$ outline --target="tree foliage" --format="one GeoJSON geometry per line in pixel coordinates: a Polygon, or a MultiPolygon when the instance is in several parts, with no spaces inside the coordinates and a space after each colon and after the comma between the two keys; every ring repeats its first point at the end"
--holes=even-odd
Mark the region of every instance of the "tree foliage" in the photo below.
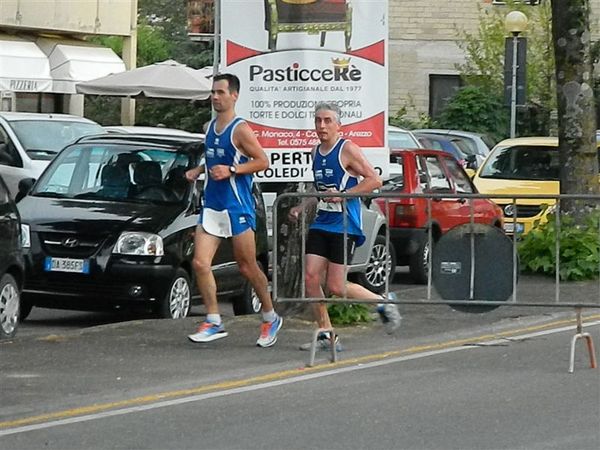
{"type": "Polygon", "coordinates": [[[560,227],[557,227],[555,214],[548,215],[548,222],[540,225],[527,234],[519,246],[519,258],[523,272],[539,273],[547,275],[555,275],[557,266],[556,242],[559,238],[559,275],[561,280],[581,280],[598,278],[598,272],[600,260],[600,245],[598,239],[598,232],[600,215],[597,211],[586,216],[583,223],[577,224],[572,216],[564,214],[560,215],[560,227]]]}
{"type": "MultiPolygon", "coordinates": [[[[187,34],[186,0],[140,0],[138,11],[137,44],[137,56],[136,65],[140,67],[169,59],[173,59],[196,69],[212,64],[212,45],[190,41],[187,34]]],[[[139,99],[136,103],[136,124],[152,126],[159,124],[199,133],[203,125],[210,117],[210,110],[208,102],[193,102],[178,100],[154,99],[139,99]]],[[[104,125],[112,125],[120,123],[120,107],[121,103],[120,98],[100,96],[86,96],[85,110],[86,116],[104,125]]],[[[123,44],[122,37],[97,36],[91,39],[101,45],[112,48],[114,52],[122,56],[123,44]]]]}
{"type": "MultiPolygon", "coordinates": [[[[540,135],[549,134],[550,124],[550,113],[556,106],[556,100],[554,80],[554,57],[552,44],[551,13],[550,2],[543,2],[539,5],[531,6],[512,0],[507,0],[507,8],[478,7],[480,19],[476,33],[463,30],[458,31],[459,45],[466,55],[466,62],[458,67],[466,86],[477,86],[480,91],[490,98],[490,102],[499,106],[494,115],[498,123],[508,124],[508,108],[502,106],[504,95],[504,57],[506,33],[504,23],[506,13],[511,10],[518,10],[523,12],[529,17],[528,28],[524,34],[527,38],[527,106],[520,109],[520,120],[518,126],[520,135],[540,135]]],[[[470,119],[466,119],[463,123],[455,124],[459,128],[497,134],[507,135],[507,125],[504,130],[484,128],[475,129],[470,119]]],[[[461,95],[457,95],[450,103],[449,108],[456,110],[465,103],[461,95]]],[[[439,126],[447,126],[443,117],[439,126]]],[[[485,126],[485,120],[476,126],[485,126]]],[[[469,114],[464,109],[462,113],[469,114]]]]}
{"type": "Polygon", "coordinates": [[[506,131],[507,125],[507,118],[505,114],[498,114],[503,108],[502,98],[491,95],[485,87],[476,85],[469,85],[459,90],[453,99],[444,110],[441,117],[438,122],[440,127],[451,129],[459,129],[467,131],[482,132],[488,135],[497,141],[501,140],[506,131]]]}

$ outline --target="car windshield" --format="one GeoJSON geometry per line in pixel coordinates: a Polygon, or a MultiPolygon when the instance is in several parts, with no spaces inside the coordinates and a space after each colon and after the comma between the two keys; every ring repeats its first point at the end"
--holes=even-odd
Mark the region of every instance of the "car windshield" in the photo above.
{"type": "Polygon", "coordinates": [[[558,149],[552,146],[535,146],[519,145],[517,146],[499,147],[495,149],[485,163],[478,177],[485,178],[524,180],[551,181],[558,181],[560,169],[558,149]]]}
{"type": "Polygon", "coordinates": [[[37,119],[33,120],[20,120],[11,122],[11,127],[26,151],[30,158],[40,160],[50,160],[54,158],[58,152],[71,143],[83,136],[95,134],[102,134],[107,132],[99,125],[92,122],[83,122],[64,120],[44,120],[37,119]]]}
{"type": "Polygon", "coordinates": [[[420,148],[420,144],[418,142],[410,133],[403,131],[394,130],[388,132],[388,143],[390,148],[395,149],[413,149],[420,148]]]}
{"type": "Polygon", "coordinates": [[[60,153],[43,174],[32,193],[36,196],[133,202],[159,202],[172,203],[179,202],[186,198],[190,185],[185,178],[185,171],[192,166],[191,153],[171,149],[147,147],[141,145],[88,143],[70,146],[60,153]]]}

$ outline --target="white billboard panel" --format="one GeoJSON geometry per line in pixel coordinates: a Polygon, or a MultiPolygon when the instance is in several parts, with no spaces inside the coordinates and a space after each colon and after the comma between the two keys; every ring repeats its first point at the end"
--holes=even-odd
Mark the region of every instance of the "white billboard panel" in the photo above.
{"type": "Polygon", "coordinates": [[[314,129],[314,107],[320,101],[336,102],[342,109],[342,134],[363,148],[367,157],[384,176],[388,173],[388,157],[386,127],[388,117],[387,0],[243,0],[221,0],[222,71],[236,74],[241,80],[241,91],[237,106],[237,113],[246,118],[270,156],[271,168],[257,176],[262,181],[312,181],[309,152],[318,142],[314,129]]]}

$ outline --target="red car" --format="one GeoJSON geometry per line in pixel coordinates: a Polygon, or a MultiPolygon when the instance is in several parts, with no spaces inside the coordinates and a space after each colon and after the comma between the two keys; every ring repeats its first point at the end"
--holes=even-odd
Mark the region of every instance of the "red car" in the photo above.
{"type": "MultiPolygon", "coordinates": [[[[456,226],[470,222],[471,207],[468,201],[458,198],[438,198],[434,199],[401,197],[397,199],[388,199],[387,213],[391,240],[396,254],[397,265],[409,265],[411,276],[419,283],[427,283],[429,244],[428,233],[429,227],[428,202],[431,206],[431,218],[432,236],[434,244],[444,234],[456,226]]],[[[447,193],[452,194],[477,193],[477,190],[464,170],[452,155],[441,151],[420,149],[390,150],[390,168],[391,178],[384,183],[381,192],[432,194],[447,193]]],[[[491,225],[503,229],[503,212],[492,200],[478,198],[471,200],[475,223],[491,225]]],[[[386,208],[385,199],[379,198],[375,200],[383,212],[386,208]]]]}

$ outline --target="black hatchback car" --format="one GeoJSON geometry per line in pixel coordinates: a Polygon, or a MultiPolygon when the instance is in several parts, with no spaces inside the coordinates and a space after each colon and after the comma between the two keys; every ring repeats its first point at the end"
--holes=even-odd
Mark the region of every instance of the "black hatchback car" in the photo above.
{"type": "Polygon", "coordinates": [[[21,246],[21,231],[19,214],[14,202],[11,198],[9,190],[0,176],[0,338],[11,338],[16,332],[18,324],[21,291],[23,282],[24,270],[23,256],[21,246]]]}
{"type": "MultiPolygon", "coordinates": [[[[24,249],[27,275],[22,298],[21,317],[26,318],[32,306],[84,310],[98,310],[139,306],[149,308],[161,317],[180,318],[187,316],[192,300],[199,298],[192,268],[195,232],[201,206],[202,182],[191,184],[184,178],[185,171],[199,164],[203,154],[203,144],[199,138],[138,135],[104,135],[83,138],[62,150],[32,187],[22,184],[21,191],[30,191],[18,204],[28,247],[24,249]]],[[[252,288],[240,275],[234,259],[231,243],[227,239],[219,249],[213,263],[220,295],[234,296],[234,313],[239,314],[255,313],[260,309],[260,303],[252,288]]],[[[264,205],[260,191],[256,186],[254,195],[257,205],[257,258],[264,268],[268,268],[268,246],[264,205]]]]}

